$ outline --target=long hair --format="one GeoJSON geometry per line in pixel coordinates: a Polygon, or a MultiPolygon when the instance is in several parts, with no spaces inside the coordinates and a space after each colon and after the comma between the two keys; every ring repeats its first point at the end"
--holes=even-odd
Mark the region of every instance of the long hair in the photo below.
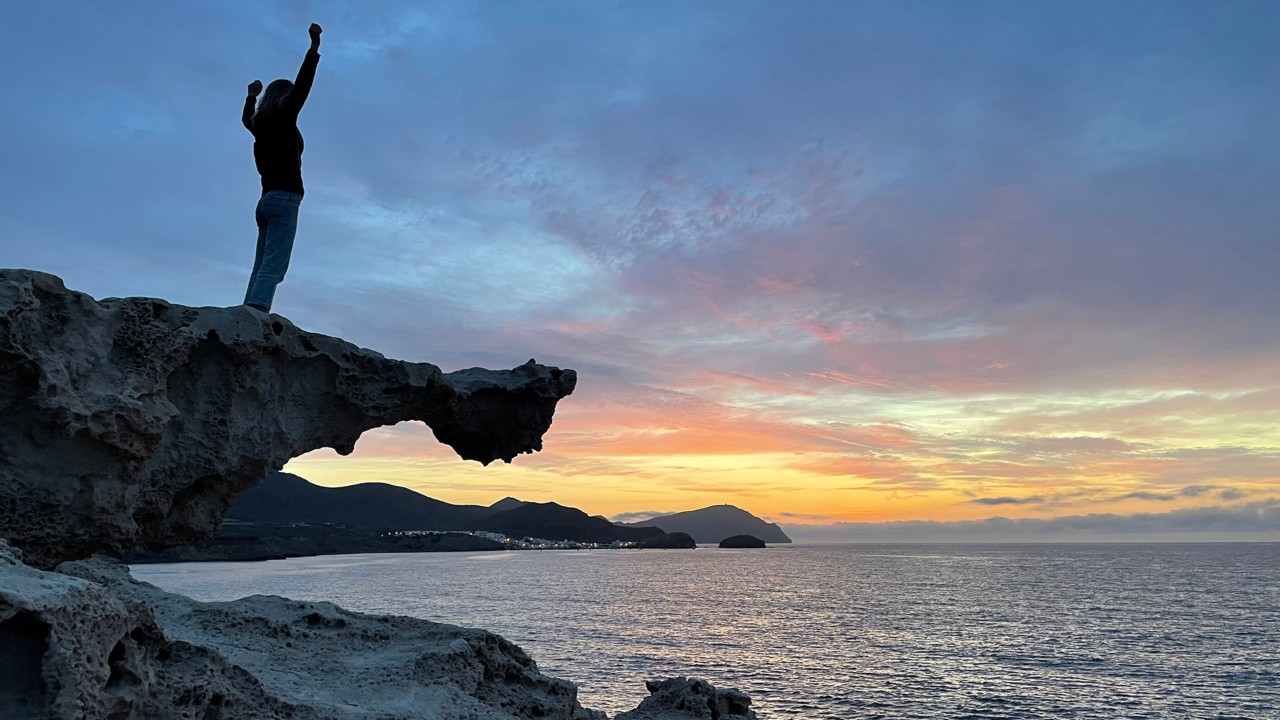
{"type": "Polygon", "coordinates": [[[275,111],[282,106],[286,97],[293,90],[293,83],[286,79],[278,79],[273,81],[267,86],[258,103],[252,120],[256,126],[260,121],[269,119],[275,111]]]}

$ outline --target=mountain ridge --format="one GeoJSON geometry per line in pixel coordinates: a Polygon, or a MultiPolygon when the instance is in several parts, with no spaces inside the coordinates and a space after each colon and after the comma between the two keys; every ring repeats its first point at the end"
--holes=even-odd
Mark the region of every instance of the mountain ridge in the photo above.
{"type": "Polygon", "coordinates": [[[553,502],[535,503],[507,497],[489,506],[451,504],[404,487],[378,482],[368,482],[339,487],[323,487],[291,473],[270,473],[264,481],[241,495],[227,513],[229,518],[245,522],[280,525],[303,523],[315,525],[331,524],[363,529],[484,531],[499,532],[511,537],[531,536],[554,540],[609,543],[616,540],[629,541],[665,534],[663,529],[642,524],[623,528],[599,516],[589,516],[581,510],[553,502]]]}
{"type": "Polygon", "coordinates": [[[295,523],[322,524],[328,523],[368,529],[389,528],[404,530],[453,530],[489,512],[489,508],[476,505],[455,505],[429,497],[408,488],[380,482],[369,482],[340,487],[320,486],[292,473],[270,473],[264,481],[241,495],[228,512],[228,517],[246,522],[285,524],[295,523]]]}

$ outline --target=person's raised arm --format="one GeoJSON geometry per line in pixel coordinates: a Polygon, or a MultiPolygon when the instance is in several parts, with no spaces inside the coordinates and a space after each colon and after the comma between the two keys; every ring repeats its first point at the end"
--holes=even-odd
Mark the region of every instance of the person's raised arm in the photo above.
{"type": "Polygon", "coordinates": [[[263,86],[260,80],[255,80],[247,87],[247,96],[242,114],[242,122],[247,129],[252,133],[252,117],[255,110],[256,98],[261,91],[263,86]]]}
{"type": "Polygon", "coordinates": [[[318,52],[322,29],[317,23],[312,23],[309,28],[311,44],[306,54],[292,89],[286,99],[287,105],[292,112],[296,113],[300,111],[308,96],[311,89],[320,56],[318,52]]]}

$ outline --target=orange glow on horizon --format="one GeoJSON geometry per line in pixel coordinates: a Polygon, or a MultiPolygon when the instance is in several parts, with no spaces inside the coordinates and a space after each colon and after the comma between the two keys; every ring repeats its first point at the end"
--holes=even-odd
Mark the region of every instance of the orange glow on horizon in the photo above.
{"type": "MultiPolygon", "coordinates": [[[[1274,500],[1280,493],[1280,391],[1272,386],[1216,390],[1123,388],[1049,393],[976,391],[970,381],[903,379],[883,375],[872,345],[871,357],[843,369],[749,374],[684,366],[663,386],[588,378],[559,408],[540,452],[486,468],[461,462],[418,423],[371,431],[348,459],[323,450],[294,460],[286,469],[323,485],[342,485],[371,481],[395,483],[447,502],[488,505],[508,495],[531,501],[552,501],[608,516],[639,512],[675,512],[728,502],[775,521],[798,525],[835,522],[946,521],[1120,513],[1160,513],[1178,509],[1274,500]]],[[[955,364],[993,366],[990,353],[975,351],[987,343],[949,351],[955,364]]]]}

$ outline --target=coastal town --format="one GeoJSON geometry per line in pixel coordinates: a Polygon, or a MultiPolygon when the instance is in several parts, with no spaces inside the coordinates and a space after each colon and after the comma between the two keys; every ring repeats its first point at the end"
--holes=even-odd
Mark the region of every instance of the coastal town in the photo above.
{"type": "Polygon", "coordinates": [[[476,537],[500,543],[508,550],[536,550],[569,549],[573,550],[616,549],[628,549],[641,547],[637,542],[616,540],[609,543],[583,542],[565,539],[555,540],[534,537],[512,538],[502,533],[486,531],[440,530],[412,530],[410,531],[392,531],[381,534],[385,537],[423,537],[435,535],[463,535],[476,537]]]}

